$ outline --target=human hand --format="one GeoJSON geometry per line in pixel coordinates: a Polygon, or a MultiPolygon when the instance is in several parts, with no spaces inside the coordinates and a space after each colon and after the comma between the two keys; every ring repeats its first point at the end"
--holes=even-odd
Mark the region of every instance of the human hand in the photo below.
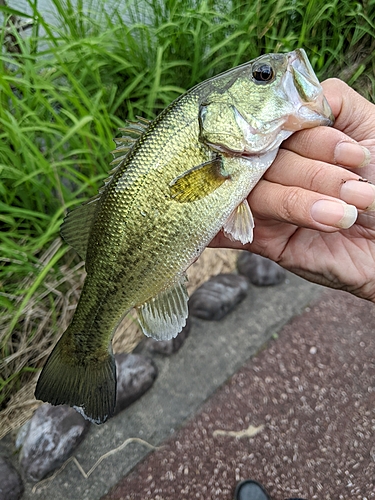
{"type": "Polygon", "coordinates": [[[322,84],[336,120],[333,128],[321,127],[300,131],[284,142],[275,161],[248,197],[249,203],[255,219],[254,240],[252,244],[242,245],[238,242],[232,242],[221,232],[216,236],[211,245],[249,250],[275,261],[285,268],[311,281],[335,288],[346,290],[360,297],[375,301],[375,185],[363,181],[363,177],[375,183],[375,106],[362,97],[340,80],[330,78],[322,84]]]}

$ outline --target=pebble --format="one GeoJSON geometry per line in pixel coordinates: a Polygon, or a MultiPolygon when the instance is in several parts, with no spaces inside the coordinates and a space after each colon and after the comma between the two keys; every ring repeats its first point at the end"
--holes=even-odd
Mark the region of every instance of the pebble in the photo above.
{"type": "Polygon", "coordinates": [[[238,259],[237,264],[238,272],[242,275],[247,277],[252,284],[259,286],[264,286],[280,284],[285,280],[286,272],[281,266],[267,258],[248,252],[241,252],[238,259]]]}
{"type": "Polygon", "coordinates": [[[17,471],[5,457],[0,456],[0,500],[19,500],[23,494],[24,488],[21,478],[17,471]]]}
{"type": "Polygon", "coordinates": [[[123,410],[132,403],[143,395],[153,384],[157,376],[157,368],[153,361],[149,358],[140,354],[130,354],[123,353],[115,355],[117,371],[117,400],[115,414],[123,410]]]}
{"type": "Polygon", "coordinates": [[[190,318],[187,318],[187,322],[185,327],[183,329],[177,336],[177,337],[170,340],[164,341],[158,341],[154,339],[150,338],[146,339],[144,344],[146,349],[151,352],[160,354],[168,356],[177,352],[181,348],[189,334],[191,326],[190,318]]]}
{"type": "Polygon", "coordinates": [[[248,281],[242,276],[234,274],[220,274],[211,278],[197,289],[190,298],[189,303],[189,308],[190,314],[199,318],[207,320],[220,320],[241,301],[245,298],[248,290],[248,281]]]}
{"type": "Polygon", "coordinates": [[[31,419],[26,432],[24,432],[23,441],[20,456],[20,464],[25,476],[26,480],[35,482],[41,480],[48,474],[63,464],[69,457],[82,440],[90,424],[79,414],[74,409],[64,405],[55,406],[45,403],[38,408],[31,419]]]}

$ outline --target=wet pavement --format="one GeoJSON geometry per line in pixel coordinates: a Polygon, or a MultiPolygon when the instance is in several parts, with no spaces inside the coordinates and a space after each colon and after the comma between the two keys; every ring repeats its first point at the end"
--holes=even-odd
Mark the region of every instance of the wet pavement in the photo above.
{"type": "Polygon", "coordinates": [[[314,305],[283,327],[277,339],[273,340],[256,356],[248,361],[211,397],[188,423],[138,465],[105,496],[103,500],[153,499],[157,500],[232,499],[236,483],[242,479],[251,477],[263,483],[275,500],[298,496],[308,499],[375,499],[375,338],[374,333],[375,305],[336,291],[326,291],[314,305]]]}

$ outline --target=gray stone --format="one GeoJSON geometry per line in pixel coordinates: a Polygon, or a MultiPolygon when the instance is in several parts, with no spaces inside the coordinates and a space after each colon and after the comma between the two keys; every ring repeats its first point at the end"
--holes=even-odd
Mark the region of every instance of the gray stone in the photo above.
{"type": "Polygon", "coordinates": [[[157,376],[157,368],[151,359],[139,354],[128,354],[122,353],[115,356],[117,371],[117,398],[115,414],[121,411],[143,395],[153,384],[157,376]]]}
{"type": "Polygon", "coordinates": [[[211,278],[195,291],[192,295],[189,301],[189,308],[190,314],[199,318],[209,320],[219,320],[222,318],[240,302],[245,298],[248,290],[248,283],[245,277],[234,274],[220,274],[211,278]]]}
{"type": "Polygon", "coordinates": [[[191,325],[189,318],[187,318],[187,322],[185,327],[183,329],[177,336],[177,337],[170,340],[164,341],[158,341],[154,339],[150,338],[145,340],[145,347],[148,351],[168,356],[177,352],[182,346],[189,334],[191,325]]]}
{"type": "Polygon", "coordinates": [[[24,424],[20,427],[17,433],[15,444],[16,451],[17,450],[19,450],[22,446],[28,434],[30,427],[31,423],[31,419],[24,424]]]}
{"type": "Polygon", "coordinates": [[[267,258],[248,252],[241,252],[237,262],[238,272],[242,275],[246,276],[252,284],[259,286],[264,286],[280,284],[285,280],[286,272],[281,266],[267,258]]]}
{"type": "Polygon", "coordinates": [[[72,453],[82,440],[90,424],[79,414],[74,409],[64,405],[56,406],[52,406],[46,403],[38,408],[31,419],[27,434],[24,439],[20,455],[20,464],[28,481],[39,481],[51,472],[62,465],[72,453]]]}
{"type": "Polygon", "coordinates": [[[21,498],[24,488],[21,478],[17,471],[5,457],[0,456],[0,500],[17,500],[21,498]]]}

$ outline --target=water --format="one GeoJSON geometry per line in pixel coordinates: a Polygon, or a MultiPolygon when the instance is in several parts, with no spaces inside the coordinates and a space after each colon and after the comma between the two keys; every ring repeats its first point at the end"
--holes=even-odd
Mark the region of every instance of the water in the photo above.
{"type": "MultiPolygon", "coordinates": [[[[104,3],[107,13],[111,13],[116,7],[120,7],[119,10],[123,15],[123,19],[126,20],[126,6],[127,2],[119,0],[107,0],[103,3],[103,0],[83,0],[83,9],[94,14],[102,8],[104,3]]],[[[43,14],[43,16],[48,23],[54,25],[58,24],[59,18],[57,11],[52,0],[37,0],[37,8],[39,12],[43,14]]],[[[33,11],[29,4],[26,0],[7,0],[8,6],[32,16],[33,16],[33,11]]],[[[77,5],[79,0],[71,0],[72,5],[77,5]]]]}
{"type": "MultiPolygon", "coordinates": [[[[103,5],[108,14],[111,15],[115,8],[120,6],[119,11],[122,15],[123,20],[129,22],[130,20],[128,16],[126,7],[132,0],[129,2],[122,0],[106,0],[104,3],[103,0],[83,0],[83,10],[90,14],[90,17],[95,17],[97,12],[102,11],[103,5]]],[[[52,32],[55,32],[54,26],[58,27],[61,26],[61,21],[60,16],[54,4],[53,0],[38,0],[36,7],[38,12],[42,14],[44,19],[52,28],[52,32]]],[[[18,20],[22,23],[26,23],[34,18],[33,10],[29,3],[25,0],[6,0],[8,6],[16,10],[25,14],[25,16],[18,16],[18,20]]],[[[21,36],[27,36],[31,31],[31,25],[30,27],[19,31],[21,36]]],[[[43,37],[45,35],[45,31],[43,27],[39,25],[39,36],[43,37]]],[[[41,42],[38,47],[39,51],[42,51],[47,48],[47,45],[41,42]]],[[[0,27],[3,22],[4,15],[0,11],[0,27]]],[[[72,6],[77,5],[80,0],[71,0],[72,6]]],[[[146,18],[151,17],[146,15],[146,18]]]]}

